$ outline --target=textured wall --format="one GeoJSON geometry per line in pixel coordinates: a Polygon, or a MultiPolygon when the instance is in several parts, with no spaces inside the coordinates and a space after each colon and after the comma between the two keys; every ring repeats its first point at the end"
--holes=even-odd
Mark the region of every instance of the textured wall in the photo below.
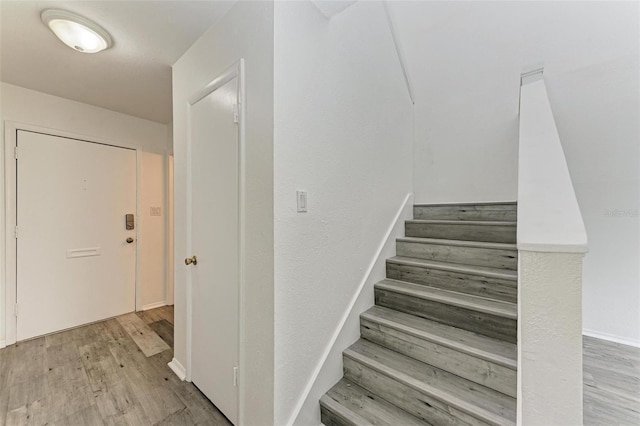
{"type": "Polygon", "coordinates": [[[550,253],[519,251],[519,263],[518,267],[519,281],[518,360],[518,424],[533,426],[561,425],[570,426],[582,425],[582,313],[581,298],[582,262],[583,254],[567,253],[550,253]]]}
{"type": "MultiPolygon", "coordinates": [[[[275,223],[276,424],[281,425],[294,420],[292,416],[323,357],[353,296],[357,291],[395,215],[411,188],[412,108],[382,4],[378,2],[358,2],[329,19],[309,1],[275,3],[275,70],[274,195],[275,223]],[[296,213],[296,190],[306,190],[308,194],[308,213],[296,213]]],[[[340,372],[339,362],[334,371],[340,372]]]]}

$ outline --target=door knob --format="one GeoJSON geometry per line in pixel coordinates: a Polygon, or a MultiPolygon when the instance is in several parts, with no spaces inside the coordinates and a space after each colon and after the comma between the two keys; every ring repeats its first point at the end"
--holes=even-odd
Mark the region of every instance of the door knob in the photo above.
{"type": "Polygon", "coordinates": [[[197,265],[197,258],[195,255],[190,258],[185,258],[185,265],[189,265],[194,264],[192,265],[197,265]]]}
{"type": "Polygon", "coordinates": [[[126,242],[130,244],[134,241],[134,239],[130,237],[126,239],[126,242]]]}

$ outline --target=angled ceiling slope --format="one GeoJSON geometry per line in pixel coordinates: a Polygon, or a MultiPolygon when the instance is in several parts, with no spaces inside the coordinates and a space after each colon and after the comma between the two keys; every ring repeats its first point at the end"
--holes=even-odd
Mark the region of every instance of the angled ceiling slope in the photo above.
{"type": "Polygon", "coordinates": [[[235,2],[230,1],[13,1],[1,0],[0,5],[0,81],[162,123],[171,122],[171,66],[203,33],[216,24],[235,2]],[[84,54],[71,50],[55,37],[41,21],[40,15],[44,9],[59,9],[71,11],[94,21],[107,30],[113,38],[114,47],[96,54],[84,54]]]}

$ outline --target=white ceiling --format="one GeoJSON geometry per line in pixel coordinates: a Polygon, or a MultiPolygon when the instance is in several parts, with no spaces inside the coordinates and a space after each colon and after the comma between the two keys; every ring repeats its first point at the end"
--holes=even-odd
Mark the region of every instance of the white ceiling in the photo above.
{"type": "Polygon", "coordinates": [[[48,1],[0,0],[0,79],[4,82],[162,123],[171,122],[171,65],[207,30],[211,27],[228,11],[235,1],[62,1],[48,1]],[[40,20],[41,11],[49,8],[64,9],[93,20],[106,29],[113,38],[114,47],[97,54],[85,54],[73,51],[56,38],[40,20]]]}

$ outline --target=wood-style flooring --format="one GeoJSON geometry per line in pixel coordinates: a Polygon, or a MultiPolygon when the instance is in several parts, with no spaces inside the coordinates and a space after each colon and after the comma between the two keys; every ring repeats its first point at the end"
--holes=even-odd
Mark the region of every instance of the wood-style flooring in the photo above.
{"type": "Polygon", "coordinates": [[[584,420],[585,425],[604,425],[608,426],[623,425],[636,426],[640,425],[640,349],[600,339],[583,336],[584,420]]]}
{"type": "Polygon", "coordinates": [[[230,425],[228,421],[192,383],[180,381],[167,366],[173,355],[173,307],[164,307],[125,316],[19,343],[0,350],[0,426],[33,425],[90,426],[97,425],[230,425]]]}
{"type": "MultiPolygon", "coordinates": [[[[0,425],[12,426],[33,425],[89,426],[98,425],[129,425],[136,426],[159,425],[230,425],[228,421],[193,384],[180,381],[167,366],[173,355],[173,307],[164,307],[129,315],[19,343],[0,350],[0,425]]],[[[640,425],[640,349],[585,336],[583,341],[584,365],[584,425],[640,425]]]]}

